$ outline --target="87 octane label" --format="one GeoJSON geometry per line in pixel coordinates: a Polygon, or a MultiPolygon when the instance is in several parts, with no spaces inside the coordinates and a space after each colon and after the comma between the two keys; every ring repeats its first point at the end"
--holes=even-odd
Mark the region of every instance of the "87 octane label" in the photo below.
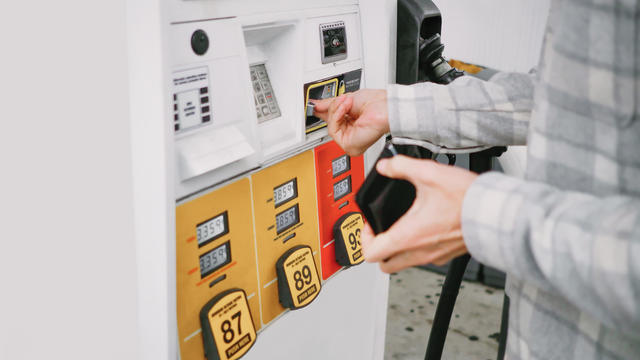
{"type": "MultiPolygon", "coordinates": [[[[219,359],[230,360],[234,360],[239,358],[247,352],[256,339],[256,335],[252,319],[244,291],[240,290],[228,292],[209,309],[207,317],[219,359]]],[[[209,356],[208,360],[213,360],[209,356]]]]}

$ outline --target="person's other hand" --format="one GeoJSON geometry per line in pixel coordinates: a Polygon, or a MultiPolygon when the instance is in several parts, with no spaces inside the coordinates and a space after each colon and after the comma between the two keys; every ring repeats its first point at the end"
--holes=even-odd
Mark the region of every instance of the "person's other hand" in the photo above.
{"type": "Polygon", "coordinates": [[[377,172],[388,177],[410,181],[416,187],[416,198],[411,208],[386,231],[375,236],[367,223],[361,237],[365,260],[369,262],[379,262],[382,272],[391,273],[413,266],[431,263],[441,266],[450,260],[466,253],[467,249],[462,237],[461,221],[462,207],[465,193],[478,175],[457,167],[440,164],[431,160],[421,160],[399,155],[389,159],[383,159],[377,163],[377,172]]]}
{"type": "Polygon", "coordinates": [[[314,115],[327,122],[329,134],[344,151],[351,156],[356,156],[361,154],[384,134],[389,132],[387,101],[387,90],[379,90],[363,89],[356,92],[344,94],[336,98],[321,100],[312,100],[315,104],[314,115]]]}

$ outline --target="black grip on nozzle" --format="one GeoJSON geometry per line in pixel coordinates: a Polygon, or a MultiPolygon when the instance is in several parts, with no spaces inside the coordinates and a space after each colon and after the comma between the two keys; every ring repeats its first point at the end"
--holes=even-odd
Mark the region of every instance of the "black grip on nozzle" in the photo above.
{"type": "Polygon", "coordinates": [[[441,42],[440,34],[436,34],[426,39],[420,38],[419,43],[419,67],[426,77],[424,80],[441,84],[447,84],[464,75],[464,72],[458,70],[450,66],[443,56],[444,46],[441,42]]]}

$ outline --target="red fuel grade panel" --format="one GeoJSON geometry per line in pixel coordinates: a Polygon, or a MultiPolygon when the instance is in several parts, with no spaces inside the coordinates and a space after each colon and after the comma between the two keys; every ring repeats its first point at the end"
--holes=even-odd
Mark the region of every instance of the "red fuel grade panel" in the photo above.
{"type": "Polygon", "coordinates": [[[333,140],[315,148],[316,171],[320,236],[322,271],[323,281],[342,268],[335,260],[335,246],[332,231],[335,222],[343,215],[349,212],[360,211],[355,201],[355,195],[364,180],[364,161],[363,156],[353,157],[348,156],[333,140]]]}

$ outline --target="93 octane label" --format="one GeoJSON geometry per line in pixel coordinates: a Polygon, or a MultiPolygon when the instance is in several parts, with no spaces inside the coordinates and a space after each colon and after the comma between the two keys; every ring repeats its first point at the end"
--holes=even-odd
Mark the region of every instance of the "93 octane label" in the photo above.
{"type": "Polygon", "coordinates": [[[213,336],[218,352],[219,358],[223,360],[234,360],[239,358],[247,352],[256,338],[256,334],[245,294],[241,291],[234,291],[225,296],[216,303],[208,312],[208,317],[213,336]]]}
{"type": "Polygon", "coordinates": [[[311,302],[317,295],[321,286],[319,278],[313,257],[312,250],[308,246],[294,251],[284,262],[284,268],[294,307],[296,308],[304,306],[311,302]]]}
{"type": "Polygon", "coordinates": [[[355,265],[361,263],[364,259],[362,254],[361,241],[361,232],[364,226],[362,214],[356,213],[347,217],[340,226],[343,241],[344,241],[350,264],[355,265]]]}

